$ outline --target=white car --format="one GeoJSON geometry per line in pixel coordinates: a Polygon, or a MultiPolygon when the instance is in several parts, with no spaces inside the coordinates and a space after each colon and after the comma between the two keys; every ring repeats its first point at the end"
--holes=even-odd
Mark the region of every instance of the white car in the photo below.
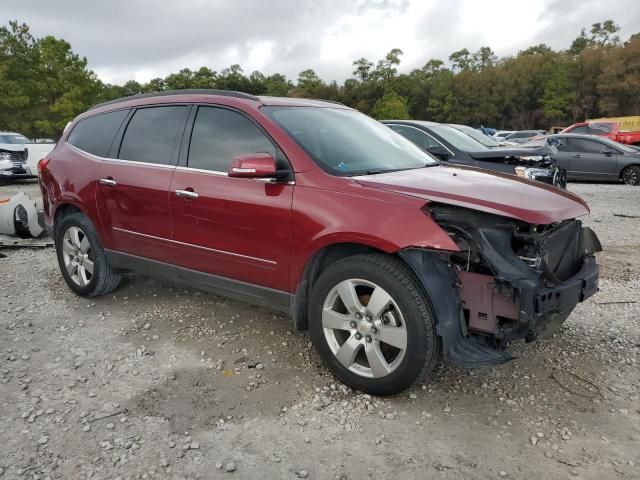
{"type": "Polygon", "coordinates": [[[45,143],[37,142],[33,142],[23,135],[13,132],[0,132],[0,180],[8,180],[26,178],[33,178],[37,176],[37,165],[38,161],[48,154],[55,147],[55,142],[45,143]]]}

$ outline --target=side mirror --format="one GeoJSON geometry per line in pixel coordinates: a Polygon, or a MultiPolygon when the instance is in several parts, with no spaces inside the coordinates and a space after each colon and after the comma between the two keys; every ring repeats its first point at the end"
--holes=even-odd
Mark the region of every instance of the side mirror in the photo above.
{"type": "Polygon", "coordinates": [[[277,174],[276,165],[276,161],[272,155],[265,153],[251,153],[253,154],[242,155],[235,157],[228,171],[228,177],[249,178],[276,178],[277,174]]]}
{"type": "Polygon", "coordinates": [[[614,151],[610,149],[605,147],[601,152],[603,154],[608,156],[612,156],[615,152],[614,151]]]}
{"type": "Polygon", "coordinates": [[[449,151],[445,148],[442,146],[433,146],[426,148],[426,151],[431,154],[435,156],[441,160],[446,161],[450,159],[451,155],[449,151]]]}

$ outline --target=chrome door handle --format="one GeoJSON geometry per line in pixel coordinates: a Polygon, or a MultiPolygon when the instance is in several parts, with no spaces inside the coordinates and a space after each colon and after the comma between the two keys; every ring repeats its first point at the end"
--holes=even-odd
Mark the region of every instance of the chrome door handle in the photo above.
{"type": "Polygon", "coordinates": [[[99,181],[100,184],[108,186],[114,186],[118,183],[114,180],[109,178],[101,178],[99,181]]]}
{"type": "Polygon", "coordinates": [[[199,194],[196,192],[188,190],[176,190],[175,192],[176,196],[187,198],[198,198],[199,194]]]}

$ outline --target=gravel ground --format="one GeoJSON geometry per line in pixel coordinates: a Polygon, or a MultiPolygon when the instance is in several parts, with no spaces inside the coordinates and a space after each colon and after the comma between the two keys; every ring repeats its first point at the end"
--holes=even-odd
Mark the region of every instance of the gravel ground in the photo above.
{"type": "MultiPolygon", "coordinates": [[[[130,277],[114,295],[88,300],[75,296],[66,287],[58,271],[53,249],[3,251],[8,257],[0,260],[0,479],[132,479],[287,478],[346,479],[375,478],[513,479],[566,478],[585,479],[640,478],[640,294],[640,218],[627,218],[640,214],[640,188],[612,185],[580,184],[569,187],[587,200],[593,212],[587,220],[603,241],[601,291],[576,309],[560,332],[545,342],[513,346],[518,358],[509,364],[477,371],[441,366],[428,382],[395,397],[377,398],[352,391],[336,381],[324,367],[306,337],[291,331],[287,318],[264,309],[141,277],[130,277]]],[[[37,195],[36,184],[0,187],[0,197],[22,189],[37,195]]]]}

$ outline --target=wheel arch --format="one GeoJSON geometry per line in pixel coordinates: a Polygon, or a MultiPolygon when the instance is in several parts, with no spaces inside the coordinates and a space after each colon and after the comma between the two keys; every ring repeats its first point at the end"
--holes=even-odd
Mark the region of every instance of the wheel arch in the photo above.
{"type": "Polygon", "coordinates": [[[72,201],[67,201],[62,202],[56,206],[53,212],[52,218],[53,222],[51,226],[52,230],[53,234],[58,225],[62,218],[75,213],[81,213],[86,214],[78,204],[72,201]]]}
{"type": "Polygon", "coordinates": [[[295,291],[292,295],[291,312],[294,328],[299,331],[304,331],[308,329],[308,300],[315,281],[319,278],[320,274],[330,265],[340,259],[359,254],[374,253],[390,256],[406,264],[408,271],[412,272],[407,262],[394,252],[387,251],[367,243],[351,242],[338,242],[326,245],[314,253],[306,262],[301,277],[297,283],[295,291]]]}

